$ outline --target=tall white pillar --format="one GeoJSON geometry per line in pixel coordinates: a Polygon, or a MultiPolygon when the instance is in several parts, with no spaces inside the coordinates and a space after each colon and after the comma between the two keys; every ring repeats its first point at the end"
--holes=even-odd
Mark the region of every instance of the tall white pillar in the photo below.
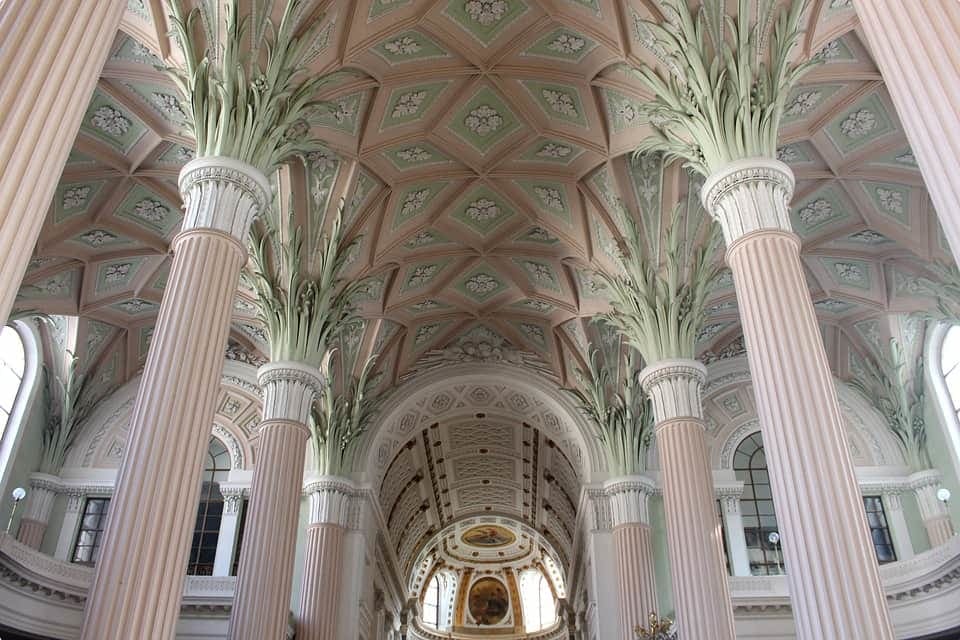
{"type": "Polygon", "coordinates": [[[859,490],[847,446],[845,430],[828,362],[800,258],[800,239],[791,231],[789,207],[794,185],[793,173],[785,164],[768,158],[752,158],[734,162],[708,177],[701,191],[705,208],[720,223],[727,246],[727,261],[733,274],[772,489],[777,512],[797,634],[801,640],[821,640],[825,629],[834,637],[855,640],[893,640],[893,632],[859,490]]]}
{"type": "Polygon", "coordinates": [[[727,546],[727,552],[730,571],[733,576],[751,576],[749,557],[746,542],[741,510],[741,493],[732,494],[726,493],[720,496],[721,510],[724,521],[724,528],[727,546]]]}
{"type": "Polygon", "coordinates": [[[6,324],[57,185],[126,7],[124,0],[61,0],[54,2],[13,0],[0,3],[0,127],[0,326],[6,324]]]}
{"type": "Polygon", "coordinates": [[[960,47],[960,4],[952,0],[854,0],[854,5],[875,61],[883,77],[920,169],[955,259],[960,263],[960,47]]]}
{"type": "Polygon", "coordinates": [[[240,270],[247,257],[245,240],[251,220],[269,203],[270,184],[256,168],[230,158],[200,157],[183,166],[179,184],[185,203],[183,229],[173,242],[174,257],[152,342],[130,423],[128,439],[111,506],[100,559],[87,602],[82,640],[128,640],[132,638],[172,639],[179,615],[191,536],[195,523],[204,458],[209,444],[227,337],[240,270]]]}
{"type": "Polygon", "coordinates": [[[238,534],[243,502],[244,489],[238,487],[234,488],[221,486],[221,492],[224,497],[224,503],[218,535],[216,552],[212,576],[230,576],[232,568],[238,534]]]}
{"type": "Polygon", "coordinates": [[[612,479],[604,483],[603,487],[609,501],[613,528],[613,538],[617,572],[619,604],[619,630],[618,637],[622,640],[634,640],[636,636],[634,630],[639,625],[646,626],[650,613],[659,611],[656,588],[652,536],[648,510],[648,501],[655,488],[648,479],[640,476],[631,476],[612,479]]]}
{"type": "Polygon", "coordinates": [[[726,571],[722,558],[722,540],[715,504],[713,481],[706,443],[700,390],[706,378],[706,368],[694,360],[665,360],[649,365],[639,373],[640,383],[651,400],[655,417],[657,446],[662,473],[661,479],[667,528],[669,554],[678,629],[681,637],[702,640],[734,640],[733,612],[726,571]]]}
{"type": "Polygon", "coordinates": [[[259,452],[253,474],[244,541],[241,551],[237,585],[228,636],[232,640],[281,640],[285,635],[289,619],[298,521],[311,407],[323,384],[320,370],[295,362],[272,362],[261,367],[257,376],[264,392],[263,419],[259,427],[259,452]]]}
{"type": "Polygon", "coordinates": [[[587,505],[588,511],[585,517],[584,551],[590,559],[589,569],[584,575],[586,581],[588,598],[585,615],[580,617],[580,624],[584,638],[620,638],[618,607],[619,603],[617,577],[617,559],[614,549],[612,512],[609,498],[602,489],[587,489],[587,505]]]}

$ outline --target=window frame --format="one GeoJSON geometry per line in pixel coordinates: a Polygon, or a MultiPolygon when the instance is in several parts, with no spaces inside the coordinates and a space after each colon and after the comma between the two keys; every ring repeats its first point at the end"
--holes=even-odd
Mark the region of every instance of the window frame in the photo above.
{"type": "Polygon", "coordinates": [[[80,515],[79,524],[75,535],[70,557],[71,563],[86,566],[95,567],[97,562],[108,520],[110,511],[111,497],[89,496],[85,498],[83,508],[80,515]],[[91,532],[95,534],[93,544],[81,544],[81,538],[85,532],[91,532]],[[77,558],[78,551],[81,547],[90,549],[89,559],[83,560],[77,558]],[[91,503],[101,503],[103,506],[102,510],[96,513],[88,513],[91,503]],[[91,528],[86,526],[87,517],[97,517],[97,527],[91,528]]]}
{"type": "Polygon", "coordinates": [[[899,560],[893,540],[889,520],[886,514],[886,507],[882,495],[878,494],[862,495],[862,500],[872,543],[874,548],[877,561],[881,565],[896,562],[899,560]],[[879,546],[888,547],[891,558],[887,559],[881,559],[879,546]],[[878,514],[882,519],[882,525],[874,526],[871,522],[870,514],[878,514]],[[876,539],[875,532],[879,533],[885,537],[885,541],[881,543],[876,539]],[[869,501],[880,508],[871,510],[868,506],[868,501],[869,501]]]}
{"type": "Polygon", "coordinates": [[[779,533],[779,522],[777,518],[769,478],[769,471],[765,458],[765,449],[761,431],[757,430],[744,437],[736,446],[731,466],[739,481],[741,472],[746,472],[746,479],[742,479],[744,487],[740,500],[744,536],[751,575],[757,576],[782,575],[786,573],[782,544],[770,544],[768,536],[774,531],[779,533]],[[769,488],[770,497],[756,498],[757,477],[762,471],[766,476],[765,481],[760,484],[769,488]],[[761,523],[761,516],[772,517],[776,527],[772,529],[761,523]],[[746,469],[739,467],[738,454],[750,456],[746,469]],[[740,450],[749,440],[758,446],[749,454],[740,450]],[[764,453],[764,462],[762,467],[754,467],[756,458],[759,453],[764,453]],[[760,513],[760,503],[769,503],[771,513],[760,513]],[[759,546],[750,546],[750,540],[755,533],[759,546]],[[756,562],[753,556],[758,550],[763,562],[756,562]],[[750,519],[755,519],[758,526],[747,526],[750,519]],[[758,573],[755,569],[762,569],[763,573],[758,573]],[[755,513],[750,513],[751,504],[755,513]],[[750,490],[749,498],[747,494],[748,486],[750,490]]]}
{"type": "Polygon", "coordinates": [[[9,324],[22,340],[24,354],[24,368],[20,386],[12,406],[8,422],[0,438],[0,487],[3,495],[8,495],[11,488],[7,486],[14,466],[13,461],[22,441],[26,419],[30,414],[40,386],[40,339],[34,324],[19,319],[9,324]]]}
{"type": "MultiPolygon", "coordinates": [[[[936,325],[930,333],[924,356],[926,360],[926,367],[936,400],[937,408],[942,420],[933,428],[943,428],[945,438],[949,445],[949,456],[953,466],[955,475],[960,477],[960,417],[954,407],[954,403],[948,388],[942,364],[943,349],[948,333],[955,328],[960,332],[960,324],[953,324],[942,322],[936,325]]],[[[928,428],[935,426],[928,423],[928,428]]]]}

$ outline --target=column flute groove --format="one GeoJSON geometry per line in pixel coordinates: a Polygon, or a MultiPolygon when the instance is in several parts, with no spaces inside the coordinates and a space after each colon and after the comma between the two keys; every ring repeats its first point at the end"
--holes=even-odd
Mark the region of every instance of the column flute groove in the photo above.
{"type": "Polygon", "coordinates": [[[5,70],[0,80],[0,284],[0,323],[6,323],[62,171],[125,9],[125,3],[115,0],[66,0],[62,2],[4,2],[0,7],[0,67],[5,70]]]}

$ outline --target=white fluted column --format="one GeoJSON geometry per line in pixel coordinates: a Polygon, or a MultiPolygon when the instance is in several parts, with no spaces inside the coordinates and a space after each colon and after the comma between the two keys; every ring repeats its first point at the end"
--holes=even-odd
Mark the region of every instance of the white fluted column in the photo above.
{"type": "Polygon", "coordinates": [[[900,491],[887,491],[882,496],[885,513],[893,542],[898,562],[911,559],[915,554],[909,532],[907,521],[902,507],[900,491]]]}
{"type": "Polygon", "coordinates": [[[679,636],[701,640],[734,640],[733,612],[722,554],[721,531],[716,511],[712,475],[706,444],[701,402],[701,388],[706,376],[705,366],[693,360],[667,360],[649,365],[639,373],[640,383],[651,400],[655,417],[657,448],[659,455],[673,589],[679,636]]]}
{"type": "Polygon", "coordinates": [[[960,4],[953,0],[925,0],[917,2],[882,0],[854,0],[854,5],[875,61],[883,77],[920,169],[955,259],[960,263],[960,47],[960,4]]]}
{"type": "Polygon", "coordinates": [[[270,187],[265,177],[253,167],[228,158],[203,157],[189,162],[180,173],[180,187],[186,207],[183,231],[173,240],[174,258],[130,424],[130,433],[118,478],[97,571],[87,603],[82,640],[144,639],[163,640],[172,639],[179,612],[191,535],[195,523],[203,461],[209,442],[233,303],[241,267],[246,260],[245,237],[253,217],[267,204],[270,187]]]}
{"type": "Polygon", "coordinates": [[[221,486],[221,493],[224,497],[224,504],[218,534],[217,545],[212,576],[230,576],[232,568],[237,538],[239,533],[239,525],[242,508],[244,489],[237,487],[227,487],[221,486]]]}
{"type": "Polygon", "coordinates": [[[60,177],[126,7],[124,0],[63,0],[56,2],[30,1],[0,2],[0,85],[0,327],[6,323],[60,177]]]}
{"type": "Polygon", "coordinates": [[[727,245],[727,261],[733,274],[782,541],[797,635],[802,640],[821,639],[826,628],[832,636],[852,640],[892,640],[893,634],[865,514],[848,449],[836,393],[800,259],[800,241],[790,228],[789,206],[794,184],[793,173],[785,164],[764,157],[733,162],[707,179],[701,191],[705,207],[721,225],[727,245]]]}
{"type": "Polygon", "coordinates": [[[938,499],[936,494],[941,487],[941,472],[932,469],[915,473],[908,477],[908,483],[916,495],[921,517],[928,535],[931,547],[939,546],[947,542],[954,534],[954,529],[947,506],[938,499]]]}
{"type": "Polygon", "coordinates": [[[725,494],[720,497],[727,547],[727,551],[731,574],[735,576],[751,576],[751,571],[744,530],[741,510],[740,495],[725,494]]]}
{"type": "Polygon", "coordinates": [[[263,419],[259,427],[258,458],[253,474],[244,541],[240,554],[237,588],[232,610],[228,637],[232,640],[281,640],[285,638],[289,618],[297,529],[307,441],[310,434],[308,422],[313,401],[322,388],[323,380],[320,370],[295,362],[276,362],[263,365],[258,372],[259,382],[264,392],[263,419]]]}
{"type": "Polygon", "coordinates": [[[310,519],[305,535],[304,565],[297,628],[297,640],[337,640],[340,586],[344,555],[344,537],[351,519],[353,486],[343,478],[329,477],[312,483],[307,487],[310,503],[310,519]]]}
{"type": "Polygon", "coordinates": [[[609,502],[613,528],[613,538],[617,569],[620,621],[618,637],[622,640],[634,640],[636,636],[634,629],[639,625],[647,625],[650,612],[658,612],[651,526],[649,521],[648,500],[655,489],[648,479],[636,476],[611,479],[603,484],[603,488],[609,502]]]}
{"type": "Polygon", "coordinates": [[[27,501],[20,522],[17,539],[24,544],[34,549],[40,549],[48,524],[54,501],[60,486],[59,478],[47,474],[35,473],[30,475],[30,483],[31,489],[27,496],[27,501]]]}

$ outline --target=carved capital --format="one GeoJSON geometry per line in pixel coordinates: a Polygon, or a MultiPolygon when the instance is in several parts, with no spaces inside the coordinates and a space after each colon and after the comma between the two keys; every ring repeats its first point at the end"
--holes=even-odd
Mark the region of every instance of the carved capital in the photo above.
{"type": "Polygon", "coordinates": [[[271,191],[269,182],[262,172],[250,165],[228,157],[209,156],[194,159],[183,167],[179,176],[179,188],[184,201],[185,213],[182,229],[186,231],[198,229],[212,229],[231,235],[243,245],[251,223],[269,204],[271,191]]]}
{"type": "Polygon", "coordinates": [[[656,489],[651,479],[641,476],[627,476],[611,479],[604,483],[603,488],[604,493],[608,499],[612,525],[616,527],[625,524],[649,524],[648,500],[650,496],[655,494],[656,489]]]}
{"type": "Polygon", "coordinates": [[[345,478],[330,476],[312,482],[305,487],[304,492],[309,496],[310,504],[310,524],[332,524],[351,529],[359,529],[360,513],[362,494],[345,478]]]}
{"type": "Polygon", "coordinates": [[[311,406],[317,394],[321,392],[324,382],[323,376],[318,369],[296,362],[270,362],[258,369],[258,382],[263,391],[263,421],[284,420],[304,424],[309,420],[311,406]]]}
{"type": "Polygon", "coordinates": [[[639,381],[643,389],[649,396],[653,406],[655,418],[658,423],[678,418],[689,418],[702,419],[701,389],[706,377],[706,368],[698,361],[686,359],[665,360],[646,367],[639,374],[639,381]]]}
{"type": "Polygon", "coordinates": [[[702,202],[705,208],[720,224],[727,246],[749,233],[762,230],[792,232],[789,208],[795,185],[795,181],[792,170],[782,162],[766,158],[750,158],[732,162],[723,169],[714,173],[707,178],[701,190],[702,202]]]}

